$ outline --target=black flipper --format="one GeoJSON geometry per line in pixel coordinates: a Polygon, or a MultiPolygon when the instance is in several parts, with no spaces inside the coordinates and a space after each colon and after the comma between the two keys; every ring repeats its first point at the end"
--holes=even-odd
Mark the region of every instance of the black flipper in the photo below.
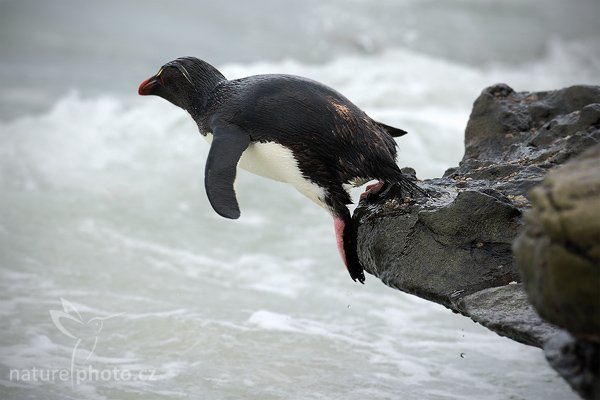
{"type": "Polygon", "coordinates": [[[399,137],[404,135],[408,133],[407,132],[401,129],[397,128],[375,121],[377,125],[385,130],[393,137],[399,137]]]}
{"type": "Polygon", "coordinates": [[[205,187],[208,198],[214,210],[220,215],[226,218],[235,219],[239,218],[240,212],[234,188],[234,184],[237,170],[237,165],[242,154],[246,150],[250,143],[250,136],[242,130],[236,126],[219,122],[215,122],[211,127],[213,135],[213,139],[206,163],[205,174],[205,187]]]}

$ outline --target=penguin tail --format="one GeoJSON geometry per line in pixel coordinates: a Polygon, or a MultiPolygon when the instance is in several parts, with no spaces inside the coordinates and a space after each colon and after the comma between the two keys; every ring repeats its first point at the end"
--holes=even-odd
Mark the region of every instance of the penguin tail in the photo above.
{"type": "Polygon", "coordinates": [[[406,175],[402,173],[399,169],[393,169],[388,175],[389,179],[383,179],[384,182],[391,184],[395,184],[399,186],[402,192],[405,192],[412,195],[416,195],[418,197],[429,197],[429,194],[415,183],[415,179],[411,179],[406,175]]]}
{"type": "Polygon", "coordinates": [[[393,137],[400,137],[407,134],[407,132],[401,129],[397,128],[378,122],[374,121],[379,127],[383,129],[389,134],[393,137]]]}
{"type": "Polygon", "coordinates": [[[402,190],[411,193],[411,194],[425,197],[429,197],[429,195],[424,189],[420,188],[417,184],[407,177],[405,175],[401,174],[399,178],[395,182],[402,190]]]}

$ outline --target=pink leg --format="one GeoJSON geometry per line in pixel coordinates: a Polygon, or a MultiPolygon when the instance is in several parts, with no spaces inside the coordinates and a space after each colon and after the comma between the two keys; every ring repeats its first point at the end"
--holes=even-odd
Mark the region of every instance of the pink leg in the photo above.
{"type": "Polygon", "coordinates": [[[367,185],[364,192],[360,194],[360,200],[362,200],[366,198],[369,194],[374,194],[380,191],[382,187],[385,183],[380,181],[374,184],[367,185]]]}
{"type": "Polygon", "coordinates": [[[359,282],[364,283],[365,279],[362,265],[360,263],[356,249],[356,240],[351,229],[352,225],[348,225],[352,223],[348,212],[347,219],[338,216],[334,216],[334,226],[336,237],[337,246],[341,257],[351,277],[354,281],[358,280],[359,282]]]}
{"type": "Polygon", "coordinates": [[[338,250],[340,254],[345,266],[348,268],[344,247],[344,243],[343,239],[345,224],[342,219],[338,217],[334,217],[334,226],[338,250]]]}

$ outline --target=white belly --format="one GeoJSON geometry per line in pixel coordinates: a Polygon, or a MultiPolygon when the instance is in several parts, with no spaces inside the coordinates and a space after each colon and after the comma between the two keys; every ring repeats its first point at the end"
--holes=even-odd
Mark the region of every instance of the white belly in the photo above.
{"type": "MultiPolygon", "coordinates": [[[[272,142],[252,142],[242,155],[239,161],[238,166],[248,171],[261,176],[275,180],[291,184],[304,195],[320,206],[325,208],[324,197],[325,193],[322,188],[308,180],[302,175],[297,162],[291,150],[279,144],[272,142]]],[[[212,143],[213,138],[212,133],[206,135],[207,142],[212,143]]]]}

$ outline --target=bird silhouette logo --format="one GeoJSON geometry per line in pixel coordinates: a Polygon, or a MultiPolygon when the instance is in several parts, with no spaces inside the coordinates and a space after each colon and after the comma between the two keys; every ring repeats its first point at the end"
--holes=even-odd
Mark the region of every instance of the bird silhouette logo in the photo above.
{"type": "Polygon", "coordinates": [[[75,340],[75,344],[71,356],[71,374],[73,371],[76,357],[78,353],[88,354],[83,361],[88,361],[94,353],[103,327],[104,321],[122,315],[122,313],[101,317],[93,317],[85,321],[77,309],[72,303],[61,297],[62,310],[49,310],[52,321],[58,330],[68,337],[75,340]]]}

